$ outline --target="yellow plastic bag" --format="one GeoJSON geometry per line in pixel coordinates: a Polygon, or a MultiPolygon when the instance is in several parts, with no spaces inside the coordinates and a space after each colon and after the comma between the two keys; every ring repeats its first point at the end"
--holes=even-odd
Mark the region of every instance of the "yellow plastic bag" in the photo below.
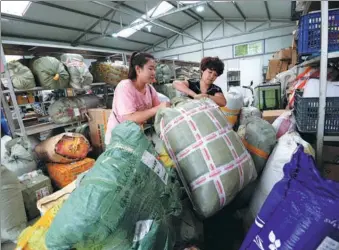
{"type": "Polygon", "coordinates": [[[59,202],[55,204],[55,206],[51,208],[32,226],[28,227],[22,232],[18,238],[18,242],[17,245],[16,250],[48,250],[45,244],[45,237],[48,230],[57,213],[60,209],[62,206],[64,202],[64,200],[60,200],[59,202]]]}

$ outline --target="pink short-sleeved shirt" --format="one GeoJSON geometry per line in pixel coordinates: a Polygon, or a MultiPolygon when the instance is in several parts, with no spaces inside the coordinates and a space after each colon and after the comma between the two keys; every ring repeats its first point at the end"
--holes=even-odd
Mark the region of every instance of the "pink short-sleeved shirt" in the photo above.
{"type": "Polygon", "coordinates": [[[121,81],[117,86],[114,92],[114,95],[112,109],[113,112],[110,115],[107,126],[107,130],[105,136],[105,144],[108,145],[110,141],[112,129],[118,124],[126,120],[123,116],[131,114],[137,111],[143,111],[159,105],[160,103],[157,93],[153,86],[149,85],[146,86],[146,93],[144,94],[138,91],[131,80],[127,79],[121,81]]]}

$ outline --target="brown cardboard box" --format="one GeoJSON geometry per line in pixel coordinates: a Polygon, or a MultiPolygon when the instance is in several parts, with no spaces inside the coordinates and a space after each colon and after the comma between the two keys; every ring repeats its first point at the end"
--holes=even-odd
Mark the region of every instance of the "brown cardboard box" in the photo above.
{"type": "Polygon", "coordinates": [[[296,49],[292,49],[291,64],[291,65],[295,66],[297,63],[297,50],[296,49]]]}
{"type": "Polygon", "coordinates": [[[269,80],[273,79],[278,73],[286,71],[288,68],[288,62],[286,61],[282,61],[278,59],[272,59],[268,61],[270,62],[269,63],[268,70],[266,75],[266,79],[269,80]]]}
{"type": "Polygon", "coordinates": [[[105,148],[105,134],[107,127],[107,123],[110,115],[112,111],[111,109],[103,109],[100,108],[96,109],[90,109],[88,110],[89,120],[89,124],[90,134],[91,144],[95,151],[99,153],[103,152],[105,148]]]}
{"type": "Polygon", "coordinates": [[[282,49],[279,51],[278,58],[276,59],[285,60],[290,60],[292,57],[292,48],[284,48],[286,49],[282,49]]]}
{"type": "Polygon", "coordinates": [[[263,111],[263,119],[267,121],[272,124],[275,120],[278,117],[287,110],[280,109],[282,110],[267,110],[263,111]]]}

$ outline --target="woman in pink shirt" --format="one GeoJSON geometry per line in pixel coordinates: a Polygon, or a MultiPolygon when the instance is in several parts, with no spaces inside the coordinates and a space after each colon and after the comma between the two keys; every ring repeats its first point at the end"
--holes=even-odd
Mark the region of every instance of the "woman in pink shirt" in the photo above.
{"type": "Polygon", "coordinates": [[[155,80],[155,67],[156,67],[154,58],[151,54],[140,52],[134,52],[130,59],[128,79],[121,81],[117,86],[114,93],[112,108],[112,112],[110,115],[107,126],[107,130],[105,136],[105,144],[108,145],[110,141],[112,129],[118,124],[128,120],[135,122],[141,125],[154,116],[159,108],[169,107],[170,103],[166,102],[160,103],[156,90],[149,84],[155,80]]]}

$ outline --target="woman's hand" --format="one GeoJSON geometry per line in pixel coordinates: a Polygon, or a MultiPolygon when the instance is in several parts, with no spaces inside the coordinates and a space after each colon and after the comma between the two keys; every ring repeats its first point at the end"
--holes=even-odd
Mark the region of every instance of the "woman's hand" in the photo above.
{"type": "Polygon", "coordinates": [[[170,107],[171,103],[170,105],[170,102],[161,102],[159,106],[157,107],[161,108],[165,108],[170,107]]]}
{"type": "Polygon", "coordinates": [[[207,94],[196,94],[195,96],[194,94],[194,99],[200,99],[205,98],[209,98],[209,95],[207,94]]]}

